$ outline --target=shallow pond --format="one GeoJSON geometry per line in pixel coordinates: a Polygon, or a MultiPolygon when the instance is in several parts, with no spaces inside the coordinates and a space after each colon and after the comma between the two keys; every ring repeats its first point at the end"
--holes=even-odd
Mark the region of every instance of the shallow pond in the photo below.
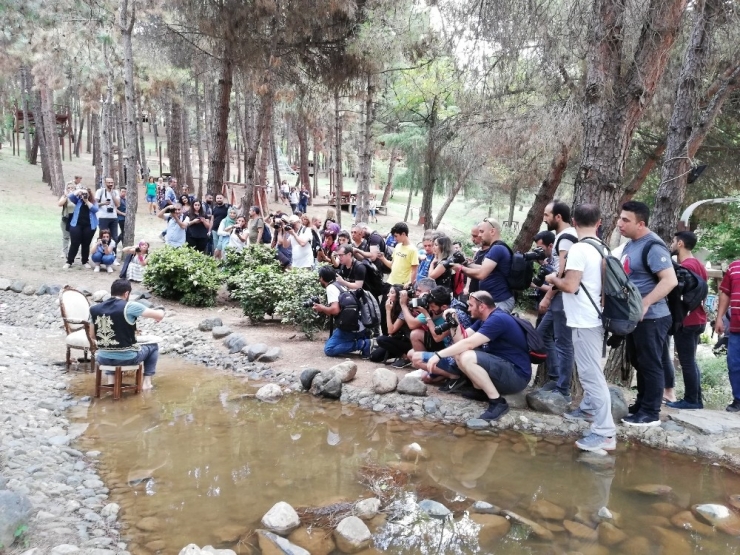
{"type": "MultiPolygon", "coordinates": [[[[740,493],[740,476],[714,465],[697,463],[686,457],[623,443],[608,458],[579,453],[570,439],[538,437],[513,431],[496,434],[470,431],[428,422],[413,422],[299,394],[288,395],[276,404],[261,403],[248,395],[257,390],[243,379],[188,365],[165,357],[161,361],[154,391],[114,402],[108,397],[93,402],[85,419],[91,424],[82,440],[83,448],[101,450],[101,472],[115,502],[122,506],[123,535],[134,553],[176,553],[188,543],[229,547],[242,553],[257,553],[255,535],[261,518],[277,501],[286,501],[295,508],[328,506],[339,516],[348,503],[377,494],[383,498],[384,513],[369,522],[377,550],[395,553],[631,553],[681,553],[740,554],[740,538],[706,527],[701,535],[678,528],[691,514],[681,512],[698,503],[727,503],[728,495],[740,493]],[[520,523],[502,530],[501,524],[468,509],[477,501],[485,501],[542,524],[539,536],[520,523]],[[434,499],[454,511],[450,519],[435,519],[419,512],[415,501],[434,499]],[[618,525],[614,528],[597,524],[603,519],[618,525]],[[416,442],[423,452],[406,447],[416,442]]],[[[80,377],[76,393],[87,394],[92,390],[92,376],[80,377]]],[[[312,524],[326,524],[332,517],[308,516],[312,524]]]]}

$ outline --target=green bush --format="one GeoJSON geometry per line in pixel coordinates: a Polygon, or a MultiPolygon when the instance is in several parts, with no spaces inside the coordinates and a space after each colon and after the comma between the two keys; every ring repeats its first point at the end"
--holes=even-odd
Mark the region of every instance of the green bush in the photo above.
{"type": "Polygon", "coordinates": [[[282,274],[282,295],[275,308],[281,316],[284,323],[296,325],[311,340],[315,333],[324,327],[327,318],[323,315],[316,313],[313,308],[302,306],[306,301],[313,297],[317,297],[321,299],[320,303],[325,304],[326,297],[324,288],[320,285],[317,272],[312,270],[308,271],[304,269],[293,269],[282,274]]]}
{"type": "Polygon", "coordinates": [[[166,246],[153,252],[149,257],[144,279],[144,283],[154,294],[163,298],[175,300],[189,306],[215,306],[216,295],[223,282],[223,277],[219,269],[217,261],[212,258],[185,246],[177,248],[166,246]]]}
{"type": "MultiPolygon", "coordinates": [[[[713,357],[715,356],[704,356],[696,359],[701,373],[701,382],[702,396],[704,407],[714,409],[723,409],[732,399],[732,395],[725,356],[713,357]]],[[[677,396],[683,395],[683,386],[680,367],[676,367],[676,376],[678,379],[677,396]]]]}
{"type": "Polygon", "coordinates": [[[231,293],[232,297],[240,302],[244,313],[253,322],[258,322],[263,320],[266,314],[271,315],[275,314],[277,304],[284,295],[282,277],[283,272],[278,265],[258,265],[228,278],[228,282],[232,288],[231,293]]]}
{"type": "Polygon", "coordinates": [[[274,266],[276,271],[280,270],[279,264],[275,258],[275,251],[271,249],[266,245],[260,244],[255,245],[251,245],[240,252],[234,249],[225,249],[225,257],[222,262],[222,269],[226,277],[227,287],[229,291],[234,291],[237,287],[241,277],[246,273],[250,272],[260,266],[274,266]]]}

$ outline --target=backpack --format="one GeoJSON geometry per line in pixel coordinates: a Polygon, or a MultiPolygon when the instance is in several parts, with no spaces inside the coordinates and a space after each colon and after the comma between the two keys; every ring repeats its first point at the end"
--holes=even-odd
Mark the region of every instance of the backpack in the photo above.
{"type": "Polygon", "coordinates": [[[263,223],[263,231],[261,241],[262,244],[266,244],[270,245],[272,241],[272,236],[270,228],[266,223],[263,223]]]}
{"type": "Polygon", "coordinates": [[[602,288],[603,308],[600,308],[601,303],[597,304],[585,287],[581,286],[599,315],[605,331],[618,336],[625,336],[631,333],[642,319],[643,311],[641,294],[635,285],[628,277],[620,260],[613,256],[607,246],[598,239],[585,238],[580,241],[594,247],[602,258],[604,265],[602,272],[602,288]],[[603,249],[609,254],[604,254],[603,249]]]}
{"type": "Polygon", "coordinates": [[[510,315],[523,331],[526,339],[530,362],[537,365],[545,363],[547,358],[547,352],[542,337],[537,332],[533,325],[528,321],[519,317],[514,314],[510,315]]]}
{"type": "Polygon", "coordinates": [[[452,283],[452,294],[456,297],[463,293],[466,281],[466,276],[460,271],[456,271],[453,276],[452,283]]]}
{"type": "Polygon", "coordinates": [[[499,240],[493,243],[506,247],[511,256],[511,260],[510,271],[506,278],[509,288],[513,291],[524,291],[530,288],[532,280],[534,276],[534,260],[526,260],[523,253],[519,252],[514,253],[510,247],[504,242],[499,240]]]}
{"type": "Polygon", "coordinates": [[[335,283],[334,285],[341,291],[338,300],[340,308],[340,313],[334,318],[334,323],[338,329],[348,332],[355,332],[360,331],[360,308],[358,300],[353,291],[350,290],[341,285],[335,283]]]}
{"type": "Polygon", "coordinates": [[[365,278],[363,282],[363,289],[367,291],[377,299],[382,295],[383,283],[382,275],[374,264],[368,260],[363,260],[361,261],[355,261],[355,263],[363,265],[366,269],[365,278]]]}
{"type": "Polygon", "coordinates": [[[376,337],[380,335],[381,314],[379,305],[375,297],[370,293],[362,289],[358,289],[353,291],[355,297],[359,305],[360,313],[359,311],[360,321],[366,330],[370,333],[370,337],[376,337]]]}
{"type": "Polygon", "coordinates": [[[312,238],[311,242],[314,259],[316,257],[319,250],[321,250],[321,240],[318,233],[315,229],[311,228],[312,238]]]}
{"type": "MultiPolygon", "coordinates": [[[[666,301],[672,317],[672,326],[669,334],[673,334],[683,327],[683,322],[687,315],[702,304],[708,293],[708,283],[700,276],[688,269],[673,261],[673,267],[677,277],[678,283],[666,296],[666,301]]],[[[653,245],[660,244],[665,246],[665,244],[656,240],[647,243],[644,247],[642,261],[643,265],[649,272],[648,259],[649,252],[653,245]]],[[[651,274],[656,282],[658,281],[655,275],[651,274]]]]}
{"type": "Polygon", "coordinates": [[[569,240],[574,244],[578,242],[578,238],[571,234],[566,233],[559,237],[554,246],[553,251],[553,256],[559,256],[559,246],[560,242],[564,239],[569,240]]]}

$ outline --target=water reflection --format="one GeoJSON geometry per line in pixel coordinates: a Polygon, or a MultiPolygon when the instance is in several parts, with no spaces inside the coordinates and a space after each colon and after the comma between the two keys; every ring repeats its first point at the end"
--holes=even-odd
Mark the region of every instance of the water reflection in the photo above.
{"type": "Polygon", "coordinates": [[[584,553],[665,552],[740,554],[740,539],[718,532],[705,537],[680,530],[670,518],[697,503],[725,503],[727,494],[740,493],[739,476],[710,465],[697,465],[685,457],[627,445],[608,458],[579,453],[569,441],[511,431],[498,434],[462,430],[429,422],[403,422],[389,415],[373,413],[303,395],[290,396],[273,405],[258,402],[249,395],[255,389],[237,377],[220,375],[164,359],[155,391],[116,402],[106,398],[91,405],[85,448],[101,449],[105,478],[129,528],[127,533],[136,545],[155,545],[164,552],[176,552],[188,542],[236,548],[244,551],[265,512],[279,500],[297,507],[323,506],[378,494],[384,498],[386,516],[370,522],[377,549],[394,553],[563,553],[576,550],[584,553]],[[417,507],[422,498],[437,500],[452,511],[450,518],[434,519],[417,507]],[[509,519],[467,511],[475,501],[487,502],[508,513],[509,519]],[[661,496],[632,490],[638,485],[667,484],[673,491],[661,496]],[[138,526],[146,516],[160,520],[160,526],[138,526]]]}

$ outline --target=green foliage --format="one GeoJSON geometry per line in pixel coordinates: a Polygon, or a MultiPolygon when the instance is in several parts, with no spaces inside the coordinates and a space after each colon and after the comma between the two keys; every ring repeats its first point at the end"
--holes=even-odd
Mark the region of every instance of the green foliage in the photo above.
{"type": "Polygon", "coordinates": [[[168,299],[176,300],[190,306],[214,306],[218,290],[223,282],[223,277],[219,269],[217,261],[212,258],[185,246],[177,248],[166,246],[155,251],[150,255],[143,283],[156,295],[168,299]]]}
{"type": "Polygon", "coordinates": [[[265,264],[253,267],[229,278],[229,285],[233,288],[231,292],[232,297],[239,301],[245,314],[254,322],[262,321],[266,315],[273,315],[276,311],[276,306],[283,294],[282,271],[278,264],[265,264]]]}
{"type": "Polygon", "coordinates": [[[298,326],[307,337],[311,340],[317,331],[323,328],[326,322],[326,317],[315,312],[312,307],[302,306],[306,301],[313,297],[319,297],[324,304],[325,296],[324,288],[320,285],[317,272],[300,269],[292,269],[282,275],[283,289],[283,294],[276,306],[276,310],[282,317],[284,323],[292,324],[298,326]]]}
{"type": "MultiPolygon", "coordinates": [[[[697,363],[701,373],[701,381],[702,397],[705,408],[718,409],[722,409],[732,400],[732,395],[729,380],[726,360],[725,356],[716,357],[711,356],[697,358],[697,363]]],[[[681,371],[677,368],[676,377],[681,379],[681,371]]],[[[679,387],[678,395],[683,393],[682,387],[679,387]]]]}
{"type": "Polygon", "coordinates": [[[740,259],[740,227],[736,224],[740,216],[740,205],[733,204],[723,207],[724,217],[709,225],[703,225],[697,229],[698,247],[707,249],[709,253],[708,258],[713,264],[740,259]]]}
{"type": "Polygon", "coordinates": [[[234,291],[241,282],[241,276],[252,271],[260,266],[273,266],[276,271],[280,270],[279,264],[275,258],[275,252],[266,245],[262,244],[251,245],[240,252],[234,249],[225,249],[225,257],[222,263],[222,268],[226,276],[227,287],[229,291],[234,291]]]}

